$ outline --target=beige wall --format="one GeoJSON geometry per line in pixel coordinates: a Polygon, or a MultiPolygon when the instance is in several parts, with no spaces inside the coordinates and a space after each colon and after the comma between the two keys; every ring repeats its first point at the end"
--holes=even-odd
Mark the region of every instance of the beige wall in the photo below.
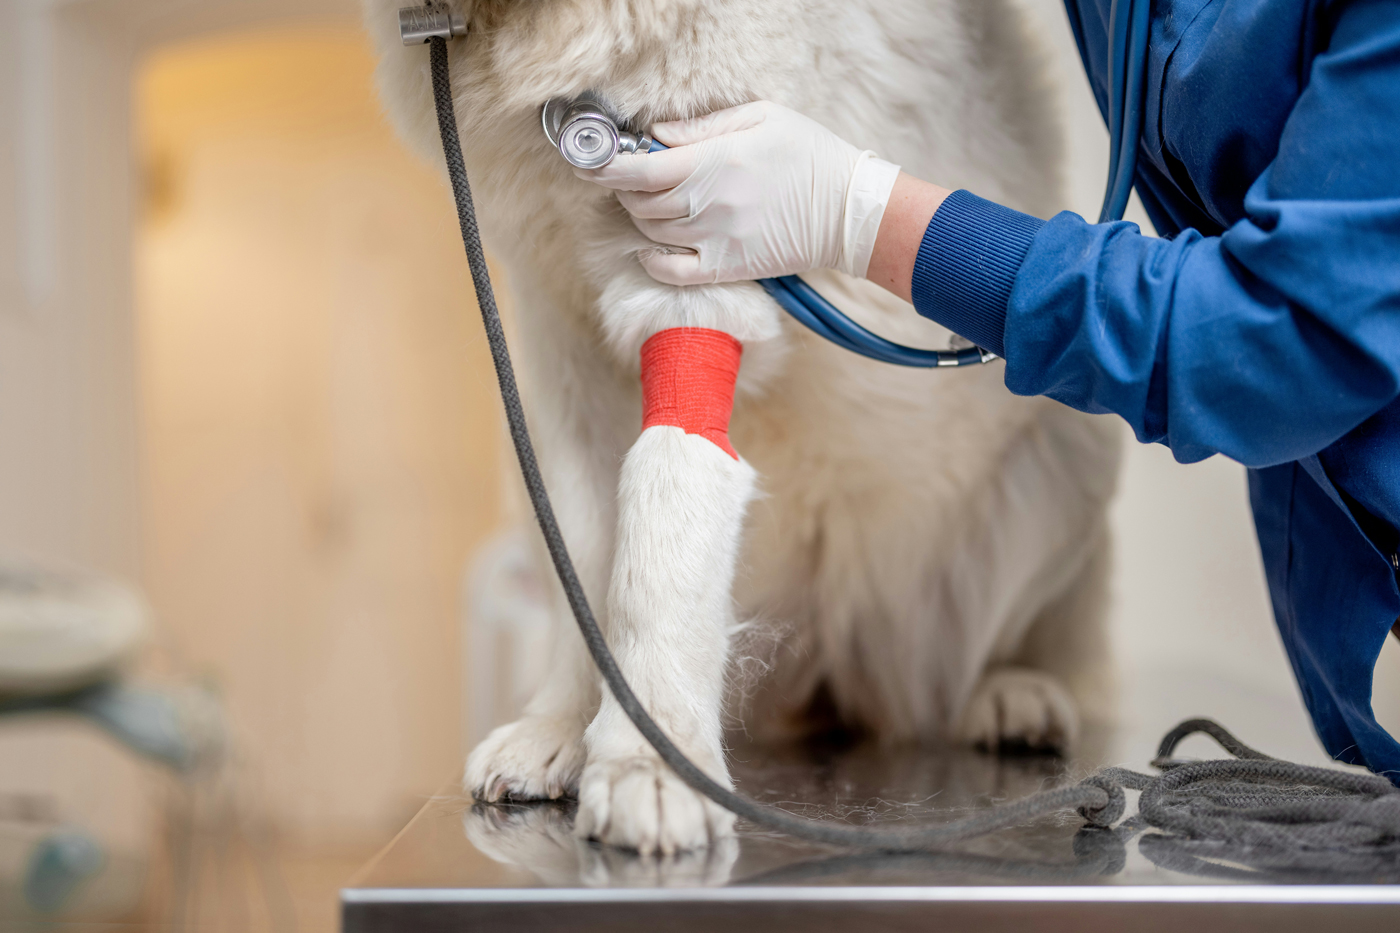
{"type": "Polygon", "coordinates": [[[196,41],[160,51],[141,66],[136,86],[138,141],[146,195],[135,253],[143,479],[143,579],[150,598],[189,667],[210,673],[221,686],[263,802],[281,826],[310,837],[387,831],[460,767],[460,667],[455,604],[459,576],[469,552],[497,520],[497,403],[447,188],[402,150],[383,121],[370,83],[373,61],[357,28],[296,28],[196,41]]]}

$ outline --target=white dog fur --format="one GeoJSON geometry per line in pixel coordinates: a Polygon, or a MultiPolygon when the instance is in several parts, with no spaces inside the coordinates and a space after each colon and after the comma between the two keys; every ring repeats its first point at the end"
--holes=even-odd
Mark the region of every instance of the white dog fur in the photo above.
{"type": "MultiPolygon", "coordinates": [[[[678,289],[653,283],[635,260],[646,244],[608,191],[577,179],[540,130],[542,101],[594,88],[641,126],[764,98],[795,108],[915,174],[1044,216],[1058,206],[1058,142],[1037,53],[1011,0],[452,0],[472,32],[449,46],[458,121],[487,246],[504,262],[517,307],[515,349],[536,446],[566,539],[624,673],[658,722],[703,769],[727,782],[723,743],[727,669],[738,624],[765,619],[783,636],[770,673],[743,706],[744,727],[761,738],[790,737],[808,730],[814,700],[886,742],[948,740],[1061,747],[1074,740],[1081,714],[1102,712],[1108,700],[1102,608],[1109,549],[1103,516],[1115,482],[1118,454],[1115,426],[1044,400],[1013,397],[1004,387],[1001,363],[958,371],[915,371],[864,360],[803,331],[752,283],[678,289]],[[731,437],[742,461],[678,427],[654,427],[640,434],[639,345],[654,332],[679,325],[725,330],[745,344],[731,437]]],[[[546,682],[518,721],[495,730],[468,758],[464,785],[481,799],[579,796],[577,831],[614,845],[667,854],[704,846],[732,834],[732,817],[687,789],[659,761],[599,683],[561,596],[556,594],[558,635],[546,682]]],[[[391,117],[412,145],[441,165],[425,49],[399,45],[394,0],[366,0],[368,24],[381,49],[380,86],[391,117]]],[[[878,288],[831,272],[808,279],[856,319],[895,340],[942,347],[952,336],[878,288]]]]}

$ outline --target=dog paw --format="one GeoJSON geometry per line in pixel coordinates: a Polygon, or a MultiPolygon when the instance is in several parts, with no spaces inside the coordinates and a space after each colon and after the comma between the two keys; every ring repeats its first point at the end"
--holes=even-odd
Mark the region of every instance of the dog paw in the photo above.
{"type": "Polygon", "coordinates": [[[1077,738],[1079,722],[1075,704],[1067,690],[1053,677],[1043,672],[1023,669],[1004,669],[988,673],[975,690],[962,717],[958,735],[963,741],[991,751],[1019,751],[1061,752],[1077,738]]]}
{"type": "Polygon", "coordinates": [[[734,816],[691,790],[660,761],[652,757],[636,756],[589,761],[580,781],[576,831],[580,836],[609,845],[634,850],[643,855],[661,854],[665,856],[706,847],[733,836],[734,816]]]}
{"type": "Polygon", "coordinates": [[[582,740],[583,724],[576,718],[527,717],[496,729],[472,751],[467,760],[463,782],[464,789],[475,798],[483,801],[556,799],[569,794],[575,789],[586,755],[582,740]]]}

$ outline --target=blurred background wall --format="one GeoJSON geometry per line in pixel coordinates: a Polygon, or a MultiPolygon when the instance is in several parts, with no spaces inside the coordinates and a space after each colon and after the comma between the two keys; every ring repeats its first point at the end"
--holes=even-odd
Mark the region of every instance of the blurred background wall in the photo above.
{"type": "Polygon", "coordinates": [[[306,837],[379,836],[403,820],[461,764],[457,582],[466,558],[497,521],[497,401],[449,199],[432,171],[404,152],[382,121],[371,83],[373,62],[360,30],[352,26],[290,28],[182,43],[145,58],[135,82],[143,206],[136,246],[136,307],[142,465],[142,562],[144,586],[188,664],[210,673],[226,694],[235,729],[257,753],[261,799],[279,826],[306,837]]]}
{"type": "MultiPolygon", "coordinates": [[[[284,861],[289,885],[315,892],[302,926],[331,923],[325,900],[352,867],[461,767],[464,696],[475,695],[464,673],[459,582],[473,552],[501,520],[498,406],[445,186],[398,147],[380,114],[354,0],[11,0],[0,7],[0,551],[53,557],[115,573],[143,587],[160,628],[144,674],[201,678],[219,690],[232,725],[245,793],[285,848],[341,853],[321,863],[284,861]]],[[[1187,714],[1215,714],[1273,753],[1321,760],[1270,618],[1240,467],[1221,459],[1181,467],[1162,448],[1131,445],[1114,521],[1119,549],[1114,638],[1124,687],[1123,717],[1151,736],[1187,714]]],[[[1066,208],[1093,215],[1101,198],[1108,137],[1088,92],[1059,0],[1024,0],[1061,93],[1067,143],[1066,208]]],[[[1378,673],[1377,714],[1393,730],[1400,729],[1400,650],[1390,644],[1378,673]]],[[[1122,749],[1125,759],[1143,759],[1147,744],[1122,749]]]]}

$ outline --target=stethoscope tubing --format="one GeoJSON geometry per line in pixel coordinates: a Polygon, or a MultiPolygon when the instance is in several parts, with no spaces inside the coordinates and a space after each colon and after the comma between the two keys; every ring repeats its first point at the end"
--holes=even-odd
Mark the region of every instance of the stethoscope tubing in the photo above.
{"type": "Polygon", "coordinates": [[[759,284],[794,318],[821,336],[851,352],[886,363],[920,368],[955,367],[984,363],[996,358],[994,354],[975,346],[954,350],[925,350],[894,343],[869,331],[849,318],[797,275],[759,280],[759,284]]]}
{"type": "MultiPolygon", "coordinates": [[[[945,368],[981,364],[996,359],[995,354],[975,346],[954,350],[930,350],[910,347],[882,338],[853,321],[796,274],[757,280],[769,295],[796,320],[823,338],[853,353],[882,362],[916,368],[945,368]]],[[[648,152],[663,151],[669,147],[652,139],[648,152]]]]}
{"type": "Polygon", "coordinates": [[[1117,221],[1123,218],[1135,178],[1138,146],[1141,133],[1145,86],[1147,49],[1150,26],[1150,0],[1113,0],[1110,13],[1110,34],[1113,39],[1110,58],[1109,91],[1110,162],[1106,190],[1099,223],[1117,221]]]}

